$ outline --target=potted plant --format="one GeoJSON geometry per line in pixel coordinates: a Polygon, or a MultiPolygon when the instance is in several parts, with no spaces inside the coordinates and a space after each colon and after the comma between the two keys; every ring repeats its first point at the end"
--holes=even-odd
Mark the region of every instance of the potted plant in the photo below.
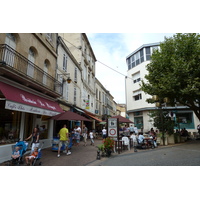
{"type": "Polygon", "coordinates": [[[106,156],[110,157],[108,156],[110,156],[112,151],[114,147],[114,143],[115,143],[113,139],[109,137],[105,138],[103,141],[104,149],[106,153],[106,156]]]}
{"type": "Polygon", "coordinates": [[[106,154],[105,151],[104,144],[100,144],[99,146],[98,144],[98,149],[101,153],[101,155],[103,158],[106,154]]]}

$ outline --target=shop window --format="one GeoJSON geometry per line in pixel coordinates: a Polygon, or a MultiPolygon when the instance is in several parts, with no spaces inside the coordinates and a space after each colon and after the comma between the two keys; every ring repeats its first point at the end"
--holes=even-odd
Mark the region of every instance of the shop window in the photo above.
{"type": "Polygon", "coordinates": [[[0,101],[0,145],[2,145],[14,143],[18,141],[19,137],[20,130],[21,112],[10,110],[5,109],[5,101],[0,101]]]}
{"type": "Polygon", "coordinates": [[[189,113],[176,113],[176,118],[177,126],[176,128],[184,129],[182,128],[190,129],[194,129],[195,127],[194,128],[193,113],[191,112],[189,113]]]}
{"type": "Polygon", "coordinates": [[[134,125],[139,129],[141,129],[143,126],[143,117],[134,117],[134,125]]]}

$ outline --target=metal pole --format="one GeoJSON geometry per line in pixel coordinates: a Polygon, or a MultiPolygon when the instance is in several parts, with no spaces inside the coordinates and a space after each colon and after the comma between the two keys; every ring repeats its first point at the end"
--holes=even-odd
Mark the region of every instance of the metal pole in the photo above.
{"type": "Polygon", "coordinates": [[[117,144],[118,150],[118,154],[120,154],[119,145],[119,119],[117,117],[117,144]]]}
{"type": "Polygon", "coordinates": [[[163,144],[165,147],[165,139],[164,135],[163,122],[163,115],[162,104],[160,108],[161,118],[161,122],[162,130],[163,144]]]}

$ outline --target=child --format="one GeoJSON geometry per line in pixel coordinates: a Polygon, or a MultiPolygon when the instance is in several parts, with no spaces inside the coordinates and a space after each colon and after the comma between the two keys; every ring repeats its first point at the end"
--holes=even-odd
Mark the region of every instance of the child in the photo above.
{"type": "Polygon", "coordinates": [[[16,160],[17,159],[20,157],[20,150],[19,152],[20,148],[18,145],[16,148],[15,146],[15,151],[13,153],[11,157],[16,160]]]}
{"type": "Polygon", "coordinates": [[[28,165],[32,164],[30,165],[32,165],[34,159],[37,157],[38,153],[38,147],[35,147],[34,150],[30,156],[26,156],[25,158],[27,166],[28,165]],[[30,164],[29,162],[30,159],[30,164]]]}
{"type": "Polygon", "coordinates": [[[89,134],[90,135],[91,145],[93,145],[94,146],[93,133],[92,129],[89,134]]]}

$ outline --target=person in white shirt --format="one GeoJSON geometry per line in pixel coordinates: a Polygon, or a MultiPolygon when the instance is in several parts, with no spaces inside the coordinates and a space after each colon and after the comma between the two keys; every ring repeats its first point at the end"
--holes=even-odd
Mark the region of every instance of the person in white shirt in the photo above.
{"type": "Polygon", "coordinates": [[[74,130],[75,132],[75,136],[76,142],[75,146],[78,146],[80,142],[80,140],[81,128],[78,126],[76,126],[74,130]]]}
{"type": "Polygon", "coordinates": [[[141,145],[144,141],[144,137],[142,131],[140,134],[139,132],[138,141],[141,145]]]}
{"type": "Polygon", "coordinates": [[[138,134],[138,130],[136,126],[134,126],[134,131],[137,135],[138,134]]]}
{"type": "Polygon", "coordinates": [[[130,138],[133,142],[134,152],[137,152],[137,135],[134,133],[132,133],[130,137],[130,138]]]}
{"type": "Polygon", "coordinates": [[[130,134],[133,134],[134,132],[134,128],[132,124],[129,128],[130,134]]]}
{"type": "Polygon", "coordinates": [[[104,140],[107,136],[107,129],[106,131],[105,127],[103,127],[102,134],[104,140]]]}
{"type": "Polygon", "coordinates": [[[93,131],[91,129],[89,135],[90,135],[91,145],[95,146],[94,145],[94,141],[93,139],[94,135],[93,137],[93,131]]]}

